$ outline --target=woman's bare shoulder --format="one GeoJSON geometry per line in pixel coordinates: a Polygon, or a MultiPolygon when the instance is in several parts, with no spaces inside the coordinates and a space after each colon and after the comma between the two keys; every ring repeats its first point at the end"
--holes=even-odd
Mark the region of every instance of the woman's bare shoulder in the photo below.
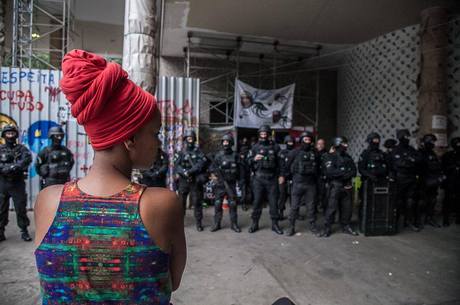
{"type": "Polygon", "coordinates": [[[164,188],[153,187],[149,187],[145,189],[142,198],[142,202],[145,209],[158,215],[159,214],[162,216],[176,217],[180,215],[182,218],[182,207],[180,203],[179,199],[175,192],[169,190],[164,188]]]}
{"type": "Polygon", "coordinates": [[[57,208],[57,206],[60,200],[64,185],[54,185],[47,187],[41,191],[38,194],[34,208],[35,212],[38,210],[53,208],[57,208]]]}
{"type": "Polygon", "coordinates": [[[64,185],[54,185],[46,188],[39,192],[35,203],[34,210],[34,214],[36,230],[36,234],[35,243],[37,247],[41,242],[52,223],[59,205],[61,194],[63,190],[64,185]]]}

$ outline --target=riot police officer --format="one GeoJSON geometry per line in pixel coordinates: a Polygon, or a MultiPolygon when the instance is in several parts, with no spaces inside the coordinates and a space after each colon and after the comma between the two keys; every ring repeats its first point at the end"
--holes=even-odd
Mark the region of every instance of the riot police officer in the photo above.
{"type": "Polygon", "coordinates": [[[368,144],[368,148],[364,150],[361,154],[359,158],[358,164],[358,168],[361,175],[362,181],[365,182],[369,180],[373,182],[381,181],[382,179],[386,179],[389,173],[389,166],[384,152],[380,148],[380,135],[375,132],[371,132],[367,137],[366,141],[368,144]]]}
{"type": "Polygon", "coordinates": [[[327,204],[326,191],[326,178],[324,168],[324,164],[323,160],[327,153],[325,139],[319,138],[316,143],[315,149],[317,157],[317,161],[319,168],[317,183],[316,200],[315,199],[316,210],[322,209],[323,214],[325,214],[327,204]]]}
{"type": "Polygon", "coordinates": [[[262,211],[262,202],[265,195],[269,202],[270,215],[272,222],[272,231],[278,234],[284,234],[279,225],[279,210],[277,205],[279,193],[278,184],[283,182],[283,177],[279,177],[279,168],[278,155],[279,149],[278,145],[270,140],[269,136],[271,129],[268,125],[264,125],[259,128],[258,132],[259,140],[252,148],[248,156],[248,161],[254,173],[252,182],[254,199],[253,200],[252,224],[249,229],[249,233],[255,233],[259,228],[259,221],[262,211]]]}
{"type": "Polygon", "coordinates": [[[35,166],[36,170],[40,177],[40,183],[41,189],[51,185],[63,184],[70,180],[70,172],[74,164],[74,158],[72,152],[66,147],[62,145],[62,143],[64,136],[64,131],[59,125],[49,128],[48,135],[51,140],[51,145],[40,151],[37,157],[35,166]]]}
{"type": "Polygon", "coordinates": [[[442,158],[442,164],[443,168],[446,178],[444,185],[445,193],[445,198],[443,204],[443,226],[449,226],[450,222],[449,217],[451,212],[455,212],[456,216],[456,224],[460,224],[460,177],[460,137],[456,137],[451,140],[451,145],[452,149],[444,154],[442,158]]]}
{"type": "Polygon", "coordinates": [[[434,210],[436,203],[438,191],[439,188],[445,179],[444,173],[443,173],[441,161],[435,153],[434,150],[437,139],[435,135],[431,134],[427,134],[422,137],[420,151],[422,160],[421,167],[420,183],[421,185],[422,197],[425,204],[425,224],[428,224],[434,227],[441,227],[434,219],[434,210]]]}
{"type": "Polygon", "coordinates": [[[279,184],[279,197],[278,206],[279,210],[280,220],[284,220],[284,211],[286,208],[286,200],[290,197],[290,193],[291,183],[292,183],[290,173],[287,167],[288,157],[291,151],[293,151],[295,145],[294,140],[290,135],[286,135],[284,139],[284,143],[287,148],[280,150],[278,157],[279,159],[280,175],[284,177],[283,183],[279,184]]]}
{"type": "Polygon", "coordinates": [[[241,141],[239,150],[240,162],[243,166],[243,173],[245,178],[243,185],[238,185],[241,191],[241,201],[243,210],[246,211],[251,203],[252,197],[252,192],[250,182],[251,171],[247,163],[247,159],[250,149],[250,144],[247,137],[243,137],[242,141],[241,141]]]}
{"type": "Polygon", "coordinates": [[[147,170],[141,171],[142,177],[140,181],[141,183],[150,187],[166,187],[167,172],[169,168],[168,156],[159,146],[158,151],[158,155],[156,160],[151,168],[147,170]]]}
{"type": "Polygon", "coordinates": [[[27,228],[30,223],[27,213],[27,196],[25,186],[25,182],[28,168],[32,160],[31,154],[25,146],[17,143],[19,133],[17,127],[13,125],[6,125],[2,130],[1,135],[5,142],[5,144],[0,145],[0,241],[5,240],[4,229],[8,222],[9,204],[9,198],[13,199],[14,206],[17,217],[17,224],[21,231],[21,238],[25,241],[32,241],[27,228]]]}
{"type": "Polygon", "coordinates": [[[300,147],[290,152],[287,167],[288,167],[290,176],[292,176],[292,190],[291,209],[289,217],[290,226],[288,234],[290,236],[295,235],[295,225],[301,204],[302,199],[304,199],[307,207],[307,217],[310,224],[310,231],[317,234],[316,221],[316,212],[315,205],[317,181],[319,168],[318,158],[312,144],[313,140],[313,135],[309,132],[303,132],[300,137],[300,147]]]}
{"type": "Polygon", "coordinates": [[[392,179],[394,179],[396,184],[396,192],[397,220],[399,220],[401,214],[404,213],[404,222],[405,226],[410,225],[411,229],[416,232],[420,231],[418,215],[417,188],[417,177],[421,159],[419,153],[409,144],[410,134],[407,129],[402,129],[397,131],[397,138],[399,142],[397,146],[392,151],[389,158],[390,162],[392,179]]]}
{"type": "Polygon", "coordinates": [[[215,155],[210,171],[217,176],[217,184],[215,188],[215,199],[214,204],[215,210],[214,225],[211,229],[211,233],[221,229],[221,224],[223,213],[222,205],[225,197],[227,198],[230,212],[231,229],[239,234],[242,231],[238,225],[237,214],[237,194],[236,185],[244,185],[244,173],[242,163],[241,165],[239,154],[233,151],[234,140],[232,136],[227,134],[222,137],[221,145],[223,149],[215,155]]]}
{"type": "Polygon", "coordinates": [[[325,157],[325,174],[327,178],[327,185],[328,201],[325,218],[325,226],[323,232],[318,236],[323,237],[329,237],[332,232],[332,226],[336,211],[339,210],[340,214],[340,220],[343,232],[352,235],[358,235],[358,233],[352,229],[350,225],[352,216],[352,178],[356,176],[357,170],[354,162],[351,156],[347,153],[348,143],[347,138],[340,136],[333,139],[333,149],[325,157]]]}
{"type": "Polygon", "coordinates": [[[203,215],[202,201],[203,199],[203,186],[207,179],[206,168],[208,160],[204,153],[200,149],[196,143],[197,138],[195,133],[192,129],[185,133],[184,138],[185,146],[183,150],[176,155],[175,164],[175,169],[179,181],[178,190],[184,210],[184,214],[185,216],[187,198],[189,194],[191,203],[194,209],[194,214],[196,221],[196,228],[199,232],[203,231],[202,221],[203,215]]]}

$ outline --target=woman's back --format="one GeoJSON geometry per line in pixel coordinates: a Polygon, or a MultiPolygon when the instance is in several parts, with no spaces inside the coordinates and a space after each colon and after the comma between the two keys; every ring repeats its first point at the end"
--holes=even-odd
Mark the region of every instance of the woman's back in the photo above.
{"type": "Polygon", "coordinates": [[[43,304],[161,304],[169,304],[171,289],[169,254],[161,250],[152,239],[142,221],[139,210],[141,196],[145,188],[140,185],[132,183],[122,191],[112,196],[95,196],[89,195],[80,190],[76,181],[64,185],[56,215],[41,243],[35,252],[43,296],[43,304]]]}

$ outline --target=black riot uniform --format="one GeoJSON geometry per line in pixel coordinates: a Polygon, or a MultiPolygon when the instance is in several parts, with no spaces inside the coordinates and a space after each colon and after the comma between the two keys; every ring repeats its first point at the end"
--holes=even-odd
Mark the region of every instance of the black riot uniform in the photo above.
{"type": "Polygon", "coordinates": [[[175,172],[179,177],[178,190],[183,206],[185,216],[187,196],[190,194],[191,203],[194,209],[194,214],[196,221],[196,228],[200,233],[203,229],[202,225],[203,211],[202,205],[203,195],[203,186],[207,179],[206,172],[206,168],[208,160],[204,153],[200,149],[196,143],[196,135],[194,131],[186,131],[184,138],[185,146],[183,150],[176,155],[175,162],[175,172]]]}
{"type": "Polygon", "coordinates": [[[60,126],[51,127],[48,133],[52,142],[51,145],[40,151],[37,157],[35,166],[36,170],[40,177],[40,185],[41,189],[51,185],[63,184],[70,180],[70,172],[74,164],[74,158],[72,152],[66,147],[61,144],[64,136],[64,131],[60,126]]]}
{"type": "Polygon", "coordinates": [[[440,160],[434,151],[435,145],[437,138],[432,134],[427,134],[422,137],[420,151],[422,160],[421,166],[420,181],[422,197],[425,204],[424,208],[425,212],[425,224],[428,224],[434,227],[441,227],[434,219],[434,212],[438,191],[445,178],[440,160]]]}
{"type": "Polygon", "coordinates": [[[290,152],[288,159],[288,165],[289,173],[292,178],[292,190],[291,209],[289,217],[290,227],[288,235],[291,236],[295,234],[295,224],[299,213],[299,209],[303,199],[307,208],[307,218],[310,224],[310,229],[313,233],[317,233],[316,224],[316,209],[315,205],[317,182],[319,170],[318,158],[312,144],[313,136],[310,132],[303,132],[300,137],[300,146],[293,151],[290,152]]]}
{"type": "MultiPolygon", "coordinates": [[[[327,151],[324,147],[320,150],[316,148],[315,150],[317,157],[317,161],[319,168],[317,183],[316,199],[315,202],[316,206],[316,210],[322,209],[323,214],[325,214],[327,205],[326,190],[326,185],[327,179],[325,173],[324,160],[327,155],[327,151]]],[[[317,144],[318,146],[318,141],[317,144]]]]}
{"type": "Polygon", "coordinates": [[[251,171],[248,165],[247,160],[248,155],[250,150],[250,145],[248,140],[245,136],[241,142],[239,150],[240,164],[244,165],[243,166],[243,173],[245,178],[244,180],[244,184],[239,186],[241,190],[241,202],[243,210],[247,210],[252,201],[252,192],[250,182],[251,178],[251,171]]]}
{"type": "Polygon", "coordinates": [[[252,183],[254,197],[253,201],[252,224],[249,229],[249,233],[255,233],[259,228],[259,221],[262,211],[262,203],[265,196],[268,200],[269,204],[270,216],[272,220],[272,231],[278,234],[284,234],[278,224],[279,218],[278,200],[279,194],[278,184],[279,168],[278,155],[279,149],[278,145],[270,140],[269,136],[271,129],[268,125],[263,125],[258,129],[259,140],[252,148],[248,156],[248,161],[254,173],[252,183]]]}
{"type": "Polygon", "coordinates": [[[445,198],[443,204],[443,226],[449,226],[450,222],[449,217],[452,212],[454,212],[456,216],[456,223],[460,225],[460,137],[456,137],[451,140],[451,145],[452,149],[444,154],[442,158],[442,164],[446,179],[444,183],[445,194],[445,198]]]}
{"type": "Polygon", "coordinates": [[[237,194],[236,185],[244,185],[244,172],[243,165],[240,161],[240,157],[238,153],[233,150],[234,141],[232,135],[224,135],[222,139],[222,145],[223,149],[216,154],[211,166],[210,171],[216,175],[218,180],[214,190],[215,190],[215,198],[214,205],[215,209],[214,224],[210,232],[214,232],[221,229],[221,223],[223,215],[223,211],[222,206],[224,198],[226,197],[228,202],[230,214],[231,229],[239,234],[241,230],[238,225],[237,212],[237,194]]]}
{"type": "Polygon", "coordinates": [[[363,182],[369,181],[373,182],[377,182],[387,178],[389,173],[388,159],[383,151],[379,148],[380,142],[380,136],[378,133],[372,132],[367,137],[368,148],[363,151],[360,156],[358,163],[358,168],[363,182]]]}
{"type": "Polygon", "coordinates": [[[359,235],[350,226],[352,215],[352,178],[356,176],[357,170],[354,162],[351,156],[346,151],[349,143],[345,137],[336,137],[333,141],[334,151],[329,153],[325,157],[325,172],[327,179],[327,195],[328,201],[325,218],[325,228],[319,237],[329,237],[332,231],[331,229],[336,211],[339,210],[340,214],[340,220],[343,232],[352,235],[359,235]]]}
{"type": "Polygon", "coordinates": [[[284,211],[286,208],[286,202],[290,197],[291,184],[292,184],[291,176],[289,170],[287,166],[289,153],[293,151],[294,147],[294,139],[290,135],[286,135],[284,139],[284,144],[286,145],[286,149],[280,150],[278,157],[280,170],[280,175],[285,178],[283,183],[279,184],[279,198],[278,205],[280,217],[280,221],[284,219],[284,211]]]}
{"type": "Polygon", "coordinates": [[[142,177],[140,181],[141,183],[150,187],[166,187],[166,183],[167,175],[169,167],[168,155],[159,147],[157,158],[153,165],[150,169],[141,171],[142,177]]]}
{"type": "Polygon", "coordinates": [[[407,129],[397,130],[398,145],[394,148],[389,157],[390,163],[390,176],[395,180],[396,186],[397,219],[399,220],[401,214],[404,213],[404,224],[411,226],[412,230],[418,232],[420,229],[418,204],[417,199],[417,177],[419,173],[419,168],[421,160],[420,155],[413,147],[409,145],[409,140],[410,134],[407,129]]]}
{"type": "Polygon", "coordinates": [[[21,238],[25,241],[32,241],[27,229],[30,223],[27,213],[27,197],[25,183],[28,168],[32,160],[31,154],[25,146],[17,143],[18,133],[18,129],[13,125],[6,125],[2,130],[1,136],[5,139],[6,144],[0,145],[0,241],[5,240],[4,229],[8,222],[9,204],[9,198],[13,199],[14,206],[17,217],[17,223],[21,231],[21,238]]]}

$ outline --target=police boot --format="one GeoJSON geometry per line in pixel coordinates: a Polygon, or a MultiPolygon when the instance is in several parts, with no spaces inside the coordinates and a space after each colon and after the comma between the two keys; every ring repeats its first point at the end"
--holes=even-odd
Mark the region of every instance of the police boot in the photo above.
{"type": "Polygon", "coordinates": [[[311,233],[316,234],[318,233],[318,229],[315,222],[311,222],[310,225],[310,231],[311,233]]]}
{"type": "Polygon", "coordinates": [[[441,226],[431,217],[427,217],[425,221],[425,224],[432,226],[436,228],[440,228],[441,226]]]}
{"type": "Polygon", "coordinates": [[[221,229],[221,223],[220,221],[216,221],[210,231],[213,232],[215,232],[221,229]]]}
{"type": "Polygon", "coordinates": [[[259,226],[258,221],[254,221],[253,219],[253,222],[251,226],[248,231],[249,233],[253,233],[259,230],[259,226]]]}
{"type": "Polygon", "coordinates": [[[196,224],[196,229],[198,232],[202,232],[203,230],[203,228],[201,220],[198,221],[197,219],[196,224]]]}
{"type": "Polygon", "coordinates": [[[5,235],[4,230],[0,230],[0,242],[7,240],[6,239],[5,235]]]}
{"type": "Polygon", "coordinates": [[[445,227],[449,227],[450,225],[449,217],[444,216],[443,219],[443,226],[445,227]]]}
{"type": "Polygon", "coordinates": [[[350,225],[347,225],[343,227],[342,232],[346,234],[351,234],[349,235],[357,236],[359,235],[358,232],[354,231],[351,227],[350,225]]]}
{"type": "Polygon", "coordinates": [[[231,225],[231,230],[232,230],[237,233],[240,233],[241,231],[241,229],[236,222],[232,222],[231,225]]]}
{"type": "Polygon", "coordinates": [[[420,232],[421,228],[414,224],[411,224],[410,227],[412,231],[416,232],[420,232]]]}
{"type": "Polygon", "coordinates": [[[283,230],[279,227],[278,222],[279,221],[272,221],[272,231],[280,235],[282,235],[283,234],[283,230]]]}
{"type": "Polygon", "coordinates": [[[332,232],[330,227],[329,226],[325,226],[324,228],[318,236],[319,237],[323,238],[327,238],[330,237],[332,232]]]}
{"type": "Polygon", "coordinates": [[[32,239],[29,234],[27,229],[25,229],[21,231],[21,236],[22,240],[28,242],[32,241],[32,239]]]}
{"type": "Polygon", "coordinates": [[[291,236],[295,235],[296,231],[295,233],[295,221],[291,221],[290,224],[287,235],[290,236],[291,236]]]}

